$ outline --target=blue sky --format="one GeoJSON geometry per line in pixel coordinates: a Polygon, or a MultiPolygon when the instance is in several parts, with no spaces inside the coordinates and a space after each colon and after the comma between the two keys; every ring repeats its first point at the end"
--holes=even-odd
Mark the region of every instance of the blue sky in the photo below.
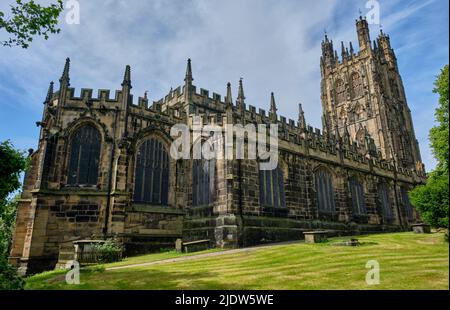
{"type": "MultiPolygon", "coordinates": [[[[183,82],[186,59],[192,57],[195,85],[224,95],[228,80],[232,83],[236,95],[238,79],[243,76],[247,103],[268,110],[271,91],[275,92],[280,115],[297,120],[297,103],[303,103],[308,123],[316,127],[321,127],[320,79],[319,58],[324,29],[336,43],[352,41],[357,46],[355,22],[360,10],[365,14],[365,0],[317,0],[313,1],[287,0],[232,0],[228,1],[208,0],[158,0],[148,1],[80,0],[80,25],[66,25],[64,14],[61,19],[62,32],[47,40],[37,39],[28,50],[0,47],[0,141],[9,139],[20,149],[36,148],[39,130],[34,123],[41,119],[44,98],[50,81],[58,82],[66,56],[71,58],[71,86],[76,88],[76,95],[83,88],[107,88],[113,90],[119,89],[125,65],[130,64],[132,68],[133,92],[136,98],[148,90],[150,99],[157,100],[164,96],[170,88],[179,86],[183,82]]],[[[449,21],[447,0],[380,0],[381,23],[385,32],[389,34],[396,53],[424,162],[428,170],[434,168],[435,162],[430,151],[427,138],[429,129],[433,126],[437,97],[432,92],[434,78],[449,59],[449,21]]],[[[13,0],[0,2],[0,10],[6,11],[13,0]]],[[[371,25],[372,39],[378,34],[379,26],[371,25]]],[[[4,39],[4,33],[0,33],[0,39],[4,39]]],[[[44,4],[50,1],[36,1],[44,4]]]]}

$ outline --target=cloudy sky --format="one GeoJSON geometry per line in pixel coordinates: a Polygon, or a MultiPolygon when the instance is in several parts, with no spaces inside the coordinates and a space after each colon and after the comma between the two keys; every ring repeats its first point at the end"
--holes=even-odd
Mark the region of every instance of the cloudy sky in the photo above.
{"type": "MultiPolygon", "coordinates": [[[[71,83],[78,95],[81,88],[119,90],[125,65],[131,65],[134,96],[142,96],[147,89],[152,100],[159,100],[171,87],[182,85],[187,57],[193,59],[194,85],[225,95],[226,82],[232,82],[236,96],[237,83],[240,77],[244,78],[247,103],[267,110],[271,91],[275,92],[280,114],[296,120],[298,102],[304,103],[307,122],[316,127],[321,127],[320,78],[319,62],[321,41],[325,30],[336,43],[352,41],[356,47],[355,19],[361,10],[363,15],[367,13],[366,0],[229,0],[225,1],[211,0],[78,0],[80,7],[80,25],[67,25],[64,12],[61,18],[61,33],[47,40],[38,39],[27,49],[0,47],[0,141],[10,139],[16,147],[23,149],[36,148],[39,130],[34,123],[41,119],[43,101],[50,81],[57,82],[62,72],[65,58],[71,57],[71,83]]],[[[441,67],[447,63],[449,55],[448,28],[448,0],[380,0],[382,29],[391,35],[391,42],[396,52],[424,161],[428,170],[436,165],[428,147],[427,135],[433,123],[437,98],[432,92],[433,82],[441,67]]],[[[0,10],[6,11],[15,0],[1,0],[0,10]]],[[[371,25],[373,40],[381,26],[371,25]]],[[[0,41],[6,35],[0,31],[0,41]]],[[[44,4],[51,1],[37,0],[44,4]]]]}

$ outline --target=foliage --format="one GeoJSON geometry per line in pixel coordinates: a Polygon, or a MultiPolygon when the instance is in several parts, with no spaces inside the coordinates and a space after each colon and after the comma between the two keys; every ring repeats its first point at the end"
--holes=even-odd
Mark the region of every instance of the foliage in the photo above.
{"type": "Polygon", "coordinates": [[[411,201],[416,208],[420,211],[423,220],[434,227],[448,227],[449,185],[448,173],[433,172],[430,175],[426,185],[416,187],[410,194],[411,201]]]}
{"type": "Polygon", "coordinates": [[[20,173],[26,169],[28,160],[23,153],[15,149],[8,140],[0,144],[0,289],[21,289],[23,285],[22,279],[18,276],[15,268],[8,264],[7,260],[15,222],[15,218],[17,207],[17,197],[8,200],[8,196],[20,188],[20,173]]]}
{"type": "Polygon", "coordinates": [[[17,196],[16,198],[6,201],[0,219],[0,290],[4,290],[23,289],[24,282],[21,277],[17,275],[17,270],[12,266],[8,263],[8,255],[13,232],[15,222],[15,218],[17,207],[17,196]]]}
{"type": "Polygon", "coordinates": [[[449,159],[449,67],[447,64],[442,70],[435,83],[435,87],[433,92],[439,94],[439,105],[435,112],[435,115],[438,125],[432,128],[429,136],[434,155],[438,161],[437,169],[443,171],[448,171],[449,159]]]}
{"type": "Polygon", "coordinates": [[[4,46],[12,47],[15,46],[20,46],[27,49],[35,36],[42,36],[47,40],[50,34],[60,33],[60,29],[57,27],[58,23],[58,18],[64,7],[62,0],[57,0],[57,4],[51,4],[47,7],[39,5],[33,0],[26,2],[22,0],[16,0],[16,5],[11,5],[11,17],[6,17],[4,12],[0,12],[0,29],[4,29],[12,37],[0,43],[4,46]]]}
{"type": "Polygon", "coordinates": [[[9,264],[6,257],[0,257],[0,290],[14,290],[23,289],[24,283],[23,279],[21,277],[17,275],[17,271],[14,267],[9,264]]]}
{"type": "Polygon", "coordinates": [[[7,257],[9,252],[9,248],[11,241],[15,224],[16,213],[18,202],[17,204],[18,195],[13,199],[9,200],[5,203],[3,207],[3,211],[0,217],[0,256],[7,257]]]}
{"type": "Polygon", "coordinates": [[[449,172],[448,168],[449,160],[449,78],[448,64],[441,71],[434,84],[435,86],[433,92],[439,94],[439,105],[435,113],[437,125],[430,130],[430,142],[433,153],[438,162],[436,170],[429,174],[426,185],[416,187],[410,194],[411,201],[416,208],[420,211],[422,218],[425,222],[435,227],[439,227],[448,228],[449,184],[449,172]]]}
{"type": "Polygon", "coordinates": [[[28,161],[23,152],[14,149],[13,145],[9,141],[5,141],[0,144],[0,215],[3,214],[3,209],[5,205],[8,195],[15,191],[19,189],[21,185],[20,180],[20,175],[27,167],[27,163],[28,161]]]}
{"type": "Polygon", "coordinates": [[[121,245],[114,239],[109,239],[102,243],[94,244],[93,249],[97,256],[98,263],[105,263],[114,262],[120,260],[123,249],[121,245]]]}

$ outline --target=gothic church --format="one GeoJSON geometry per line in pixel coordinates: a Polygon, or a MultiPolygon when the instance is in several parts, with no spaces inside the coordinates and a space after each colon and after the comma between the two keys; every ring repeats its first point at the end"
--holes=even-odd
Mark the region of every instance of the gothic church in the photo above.
{"type": "Polygon", "coordinates": [[[43,108],[38,149],[30,153],[31,164],[26,174],[19,206],[10,260],[24,274],[55,268],[60,250],[77,240],[115,237],[123,242],[128,256],[174,246],[175,239],[192,240],[209,239],[215,247],[243,247],[263,243],[302,239],[304,231],[324,229],[338,235],[384,232],[406,230],[420,218],[408,200],[408,191],[425,181],[425,173],[394,51],[391,47],[389,36],[381,32],[376,40],[371,42],[367,20],[359,18],[356,23],[360,51],[342,43],[340,58],[327,35],[323,41],[320,62],[321,76],[321,98],[323,109],[323,129],[315,129],[307,124],[301,104],[297,121],[278,115],[275,97],[272,93],[269,112],[246,104],[243,82],[239,82],[237,99],[233,101],[230,83],[225,97],[194,86],[192,67],[189,59],[183,85],[170,91],[163,99],[150,103],[146,95],[133,100],[130,66],[126,67],[121,89],[112,95],[109,90],[100,89],[94,97],[93,89],[81,89],[81,97],[76,97],[69,78],[70,61],[67,59],[57,90],[51,82],[43,108]],[[260,170],[258,159],[175,160],[170,156],[171,126],[181,123],[193,127],[193,115],[201,116],[203,124],[278,124],[279,146],[278,168],[270,171],[260,170]]]}

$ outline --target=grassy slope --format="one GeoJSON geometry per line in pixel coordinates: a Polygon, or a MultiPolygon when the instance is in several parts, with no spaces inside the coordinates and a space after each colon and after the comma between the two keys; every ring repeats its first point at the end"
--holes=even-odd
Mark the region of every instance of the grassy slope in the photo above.
{"type": "MultiPolygon", "coordinates": [[[[189,261],[105,271],[86,270],[81,272],[81,285],[66,285],[64,279],[64,275],[61,271],[44,273],[27,279],[27,289],[449,289],[449,244],[443,242],[443,234],[419,235],[411,233],[390,234],[365,236],[357,238],[366,244],[359,247],[341,247],[324,244],[309,245],[302,243],[276,246],[213,257],[201,258],[189,261]],[[365,284],[365,276],[368,270],[365,266],[368,260],[377,259],[381,268],[381,285],[369,286],[365,284]]],[[[172,252],[127,259],[127,263],[137,263],[181,256],[172,252]]]]}

